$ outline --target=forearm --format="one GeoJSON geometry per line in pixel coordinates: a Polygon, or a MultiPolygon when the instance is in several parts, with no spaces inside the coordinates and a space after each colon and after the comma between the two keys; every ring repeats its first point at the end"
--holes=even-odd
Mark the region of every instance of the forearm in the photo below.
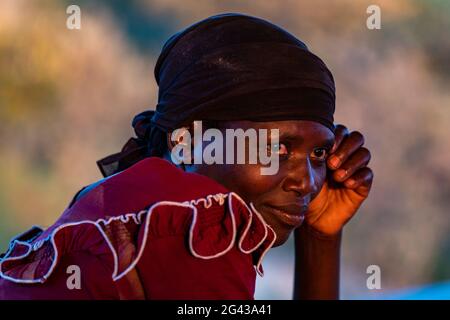
{"type": "Polygon", "coordinates": [[[342,232],[333,237],[323,236],[312,230],[305,224],[295,231],[295,263],[294,286],[294,299],[339,299],[340,260],[340,251],[342,232]]]}

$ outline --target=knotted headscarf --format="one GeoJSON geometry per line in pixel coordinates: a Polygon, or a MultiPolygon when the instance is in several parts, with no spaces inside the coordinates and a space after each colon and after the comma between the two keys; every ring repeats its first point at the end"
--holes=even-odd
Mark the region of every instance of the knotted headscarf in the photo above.
{"type": "Polygon", "coordinates": [[[262,19],[240,14],[228,13],[210,17],[194,24],[172,36],[165,44],[155,66],[155,76],[159,89],[157,110],[143,112],[135,117],[132,124],[138,137],[129,140],[120,153],[112,155],[97,162],[103,174],[107,176],[120,171],[148,156],[161,156],[166,147],[166,133],[183,126],[187,126],[195,120],[231,121],[236,120],[265,121],[290,120],[310,120],[318,122],[334,131],[333,118],[335,106],[335,88],[333,76],[322,60],[308,50],[304,43],[283,29],[262,19]]]}

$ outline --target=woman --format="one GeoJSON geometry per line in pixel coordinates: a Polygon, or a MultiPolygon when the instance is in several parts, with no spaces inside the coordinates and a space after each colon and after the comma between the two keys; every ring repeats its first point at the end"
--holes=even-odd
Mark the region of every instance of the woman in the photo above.
{"type": "MultiPolygon", "coordinates": [[[[239,14],[222,14],[205,19],[172,36],[165,44],[155,67],[155,76],[160,89],[156,111],[147,111],[135,117],[133,124],[137,137],[129,140],[121,152],[99,161],[99,167],[106,178],[81,190],[55,224],[45,231],[35,227],[14,239],[0,262],[0,299],[253,299],[256,274],[263,274],[262,259],[271,247],[283,244],[291,233],[295,231],[296,257],[294,298],[315,299],[335,299],[339,297],[339,253],[342,228],[368,196],[373,177],[369,168],[370,152],[362,147],[364,140],[360,133],[348,131],[346,127],[332,124],[335,105],[335,88],[332,74],[320,58],[310,52],[304,43],[282,29],[262,19],[239,14]],[[230,129],[251,130],[278,130],[279,140],[266,151],[279,162],[276,174],[261,175],[262,163],[226,164],[183,161],[174,161],[174,149],[190,142],[173,134],[179,127],[194,132],[196,119],[203,121],[204,129],[212,128],[224,134],[230,129]]],[[[249,139],[245,147],[252,150],[249,139]]],[[[225,154],[236,150],[224,149],[225,154]]]]}

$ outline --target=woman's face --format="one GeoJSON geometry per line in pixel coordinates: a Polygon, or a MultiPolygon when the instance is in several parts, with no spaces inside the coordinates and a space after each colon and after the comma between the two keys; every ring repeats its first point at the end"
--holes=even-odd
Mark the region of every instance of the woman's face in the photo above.
{"type": "MultiPolygon", "coordinates": [[[[275,246],[283,244],[294,229],[300,226],[303,220],[303,216],[309,204],[320,191],[324,183],[326,175],[326,158],[334,143],[334,134],[326,127],[317,122],[302,120],[291,120],[287,121],[260,122],[244,121],[237,121],[221,123],[220,131],[225,132],[225,128],[230,129],[257,129],[279,129],[279,145],[273,150],[279,155],[279,168],[276,174],[270,175],[261,175],[261,168],[269,165],[255,164],[231,164],[215,164],[211,165],[203,164],[187,165],[186,170],[210,177],[241,196],[247,203],[251,202],[277,234],[277,239],[275,246]]],[[[268,134],[270,138],[270,130],[268,134]]]]}

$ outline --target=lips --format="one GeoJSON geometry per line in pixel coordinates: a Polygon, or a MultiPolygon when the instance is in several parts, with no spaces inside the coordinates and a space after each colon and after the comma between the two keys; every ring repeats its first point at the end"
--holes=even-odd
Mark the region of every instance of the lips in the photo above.
{"type": "Polygon", "coordinates": [[[270,213],[283,223],[283,224],[288,225],[293,227],[297,227],[301,225],[304,219],[304,215],[307,209],[306,205],[301,206],[296,204],[282,205],[269,205],[264,205],[264,209],[270,213]]]}

